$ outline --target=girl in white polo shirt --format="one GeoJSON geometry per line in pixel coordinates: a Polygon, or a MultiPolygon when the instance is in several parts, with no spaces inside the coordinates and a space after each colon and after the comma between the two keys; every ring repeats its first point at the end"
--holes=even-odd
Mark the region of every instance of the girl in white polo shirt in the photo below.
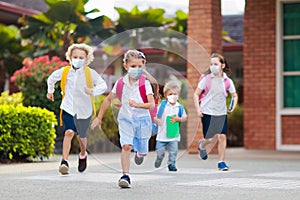
{"type": "Polygon", "coordinates": [[[225,59],[221,54],[213,53],[211,57],[210,66],[210,72],[199,81],[196,91],[194,93],[194,101],[198,116],[201,116],[204,139],[199,141],[198,146],[200,157],[205,161],[208,157],[207,152],[209,152],[215,143],[218,141],[218,155],[219,159],[218,166],[219,169],[225,171],[229,169],[229,168],[224,161],[225,157],[226,144],[227,124],[227,113],[233,112],[235,108],[238,101],[238,98],[235,87],[232,80],[226,75],[230,75],[230,69],[225,59]],[[227,92],[229,92],[233,98],[232,108],[228,110],[226,106],[226,102],[227,92]],[[200,106],[199,103],[199,97],[203,92],[206,93],[204,97],[200,99],[200,106]]]}
{"type": "Polygon", "coordinates": [[[121,81],[123,81],[123,87],[121,97],[121,106],[117,117],[120,139],[120,143],[122,148],[121,157],[122,175],[118,183],[120,188],[131,188],[131,183],[129,175],[130,163],[130,155],[132,148],[135,152],[135,163],[139,165],[143,162],[143,157],[147,155],[148,151],[148,144],[152,131],[152,122],[149,110],[155,108],[154,94],[149,80],[146,79],[144,83],[141,87],[145,87],[145,93],[147,102],[144,101],[141,93],[139,83],[141,80],[143,72],[146,72],[144,68],[146,61],[145,55],[141,52],[136,50],[130,50],[125,53],[123,61],[123,66],[128,73],[125,76],[120,78],[115,84],[112,90],[102,103],[99,113],[97,118],[92,121],[91,128],[93,129],[97,126],[101,126],[103,115],[110,105],[113,99],[117,96],[118,89],[117,88],[121,81]]]}

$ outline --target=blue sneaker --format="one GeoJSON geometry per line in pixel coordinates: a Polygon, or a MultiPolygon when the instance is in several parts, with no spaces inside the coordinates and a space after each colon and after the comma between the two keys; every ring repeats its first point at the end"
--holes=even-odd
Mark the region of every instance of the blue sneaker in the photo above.
{"type": "Polygon", "coordinates": [[[120,188],[130,188],[131,186],[131,184],[130,179],[128,175],[124,174],[119,180],[118,184],[120,188]]]}
{"type": "Polygon", "coordinates": [[[198,143],[198,148],[200,155],[200,157],[204,160],[206,160],[208,157],[207,153],[205,148],[203,149],[200,148],[200,146],[202,142],[201,139],[198,143]]]}
{"type": "Polygon", "coordinates": [[[141,165],[143,161],[144,157],[138,157],[137,152],[135,154],[134,160],[137,165],[141,165]]]}
{"type": "Polygon", "coordinates": [[[173,164],[169,164],[168,167],[169,171],[177,171],[177,169],[175,165],[173,164]]]}
{"type": "Polygon", "coordinates": [[[219,162],[218,165],[218,169],[222,171],[226,171],[230,169],[229,168],[226,164],[225,162],[219,162]]]}

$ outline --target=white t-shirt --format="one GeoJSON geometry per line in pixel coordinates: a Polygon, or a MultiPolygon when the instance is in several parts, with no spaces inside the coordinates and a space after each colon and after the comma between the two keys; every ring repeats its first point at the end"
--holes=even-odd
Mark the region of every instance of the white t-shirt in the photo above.
{"type": "MultiPolygon", "coordinates": [[[[135,101],[135,102],[140,104],[144,103],[139,90],[139,81],[134,82],[131,86],[129,80],[128,74],[126,74],[123,79],[124,85],[122,95],[122,105],[118,114],[132,118],[132,116],[139,117],[146,116],[150,116],[149,110],[148,109],[136,108],[129,106],[129,103],[128,103],[130,99],[135,101]]],[[[150,83],[149,80],[145,80],[146,95],[154,94],[153,93],[152,88],[150,83]]],[[[116,90],[117,84],[119,82],[116,82],[111,92],[115,94],[116,94],[116,90]]]]}
{"type": "MultiPolygon", "coordinates": [[[[173,141],[180,141],[180,135],[174,138],[168,138],[166,134],[167,130],[166,125],[167,127],[166,120],[167,116],[169,116],[178,115],[179,109],[180,104],[177,101],[176,104],[172,106],[168,101],[165,107],[164,111],[161,118],[162,126],[158,126],[158,133],[156,139],[158,141],[166,142],[173,141]]],[[[182,117],[186,117],[187,115],[185,109],[183,109],[182,117]]],[[[159,105],[158,109],[159,111],[159,107],[160,107],[159,105]]]]}
{"type": "MultiPolygon", "coordinates": [[[[236,92],[236,90],[232,80],[223,72],[223,77],[219,78],[211,74],[212,82],[211,81],[211,86],[208,92],[204,98],[202,100],[200,106],[204,114],[213,115],[218,116],[227,114],[226,99],[225,94],[224,96],[225,89],[225,79],[228,78],[230,83],[229,91],[231,94],[236,92]]],[[[200,90],[204,90],[206,86],[207,76],[206,76],[198,83],[198,87],[200,90]]]]}
{"type": "MultiPolygon", "coordinates": [[[[85,74],[83,66],[82,68],[75,70],[71,67],[68,73],[67,80],[65,88],[65,96],[61,104],[60,108],[64,110],[73,116],[76,114],[78,119],[86,119],[92,115],[93,110],[90,95],[88,95],[84,92],[84,88],[87,87],[85,74]]],[[[94,70],[90,68],[91,75],[93,87],[93,97],[104,93],[107,88],[107,86],[105,82],[98,73],[94,70]]],[[[47,80],[48,88],[48,93],[54,93],[55,83],[61,80],[64,67],[55,71],[49,76],[47,80]]]]}

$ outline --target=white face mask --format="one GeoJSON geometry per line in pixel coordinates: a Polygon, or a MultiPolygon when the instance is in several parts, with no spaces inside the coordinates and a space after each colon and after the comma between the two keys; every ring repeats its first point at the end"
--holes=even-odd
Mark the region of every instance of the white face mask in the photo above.
{"type": "Polygon", "coordinates": [[[168,96],[167,97],[168,101],[171,103],[176,103],[178,99],[178,95],[170,95],[168,96]]]}
{"type": "Polygon", "coordinates": [[[128,73],[133,79],[139,79],[143,72],[143,69],[141,68],[129,68],[128,73]]]}
{"type": "Polygon", "coordinates": [[[218,75],[220,73],[220,69],[219,66],[215,65],[211,65],[210,67],[210,71],[215,75],[218,75]]]}
{"type": "Polygon", "coordinates": [[[84,66],[85,62],[85,60],[83,59],[72,59],[72,66],[77,69],[78,69],[84,66]]]}

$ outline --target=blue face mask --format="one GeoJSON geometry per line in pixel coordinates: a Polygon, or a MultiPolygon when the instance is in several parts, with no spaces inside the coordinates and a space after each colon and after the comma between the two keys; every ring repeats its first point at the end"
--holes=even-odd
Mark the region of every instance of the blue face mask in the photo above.
{"type": "Polygon", "coordinates": [[[72,66],[77,69],[78,69],[84,66],[85,62],[85,60],[83,59],[72,59],[72,66]]]}
{"type": "Polygon", "coordinates": [[[141,68],[129,68],[128,73],[131,78],[135,79],[139,79],[143,72],[143,69],[141,68]]]}

